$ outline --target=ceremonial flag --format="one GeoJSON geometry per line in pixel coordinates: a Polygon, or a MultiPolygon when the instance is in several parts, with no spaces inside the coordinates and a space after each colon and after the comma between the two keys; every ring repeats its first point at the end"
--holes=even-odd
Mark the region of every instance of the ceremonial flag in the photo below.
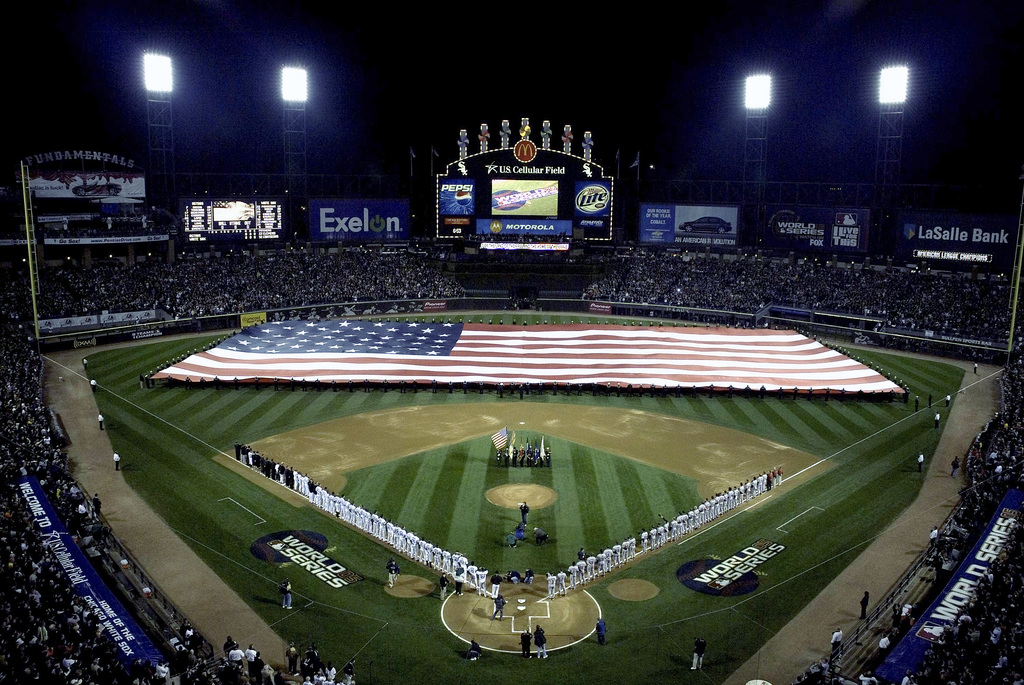
{"type": "Polygon", "coordinates": [[[901,388],[874,370],[796,332],[777,330],[680,327],[636,327],[590,324],[514,326],[479,324],[368,321],[347,319],[322,322],[277,322],[248,327],[209,350],[198,353],[157,373],[155,378],[257,382],[292,379],[324,382],[385,382],[517,384],[546,383],[621,386],[691,387],[793,389],[804,391],[889,392],[903,393],[901,388]]]}
{"type": "Polygon", "coordinates": [[[507,428],[503,428],[492,436],[491,437],[492,442],[498,451],[502,449],[508,444],[508,437],[507,428]]]}

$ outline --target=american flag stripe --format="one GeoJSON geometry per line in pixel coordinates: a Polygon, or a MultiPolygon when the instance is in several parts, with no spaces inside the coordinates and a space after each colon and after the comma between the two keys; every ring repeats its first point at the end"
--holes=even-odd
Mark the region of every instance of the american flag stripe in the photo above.
{"type": "Polygon", "coordinates": [[[156,375],[181,380],[291,380],[398,382],[549,383],[701,387],[719,387],[785,389],[884,392],[901,389],[876,371],[800,334],[789,331],[606,326],[585,324],[523,327],[476,324],[419,324],[348,321],[309,325],[266,324],[258,330],[248,329],[213,349],[192,356],[156,375]]]}

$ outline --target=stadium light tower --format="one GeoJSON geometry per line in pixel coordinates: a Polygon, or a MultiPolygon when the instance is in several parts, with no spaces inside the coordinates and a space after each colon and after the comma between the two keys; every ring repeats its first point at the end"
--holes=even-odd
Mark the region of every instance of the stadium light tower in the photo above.
{"type": "Polygon", "coordinates": [[[745,183],[764,184],[766,172],[767,115],[771,101],[771,76],[766,74],[748,76],[746,80],[745,94],[746,126],[746,139],[744,151],[744,174],[743,179],[745,183]]]}
{"type": "Polygon", "coordinates": [[[287,187],[290,194],[299,193],[304,197],[305,190],[307,162],[306,145],[306,126],[305,107],[308,96],[308,77],[306,69],[297,67],[284,67],[281,71],[281,95],[284,109],[283,128],[284,161],[287,187]]]}
{"type": "Polygon", "coordinates": [[[879,88],[879,117],[875,177],[877,197],[876,205],[883,209],[893,207],[897,199],[900,182],[902,161],[903,116],[907,96],[909,73],[908,67],[903,64],[882,69],[880,73],[879,88]]]}
{"type": "Polygon", "coordinates": [[[154,201],[158,198],[164,201],[165,206],[175,195],[175,176],[173,122],[171,96],[173,89],[173,74],[171,57],[148,53],[143,55],[143,73],[144,85],[147,95],[147,116],[150,195],[154,201]]]}
{"type": "Polygon", "coordinates": [[[759,233],[762,229],[765,217],[766,164],[767,154],[767,125],[768,113],[771,102],[772,78],[767,74],[759,74],[747,77],[745,87],[745,96],[744,103],[746,115],[743,179],[743,189],[744,205],[754,205],[756,214],[752,217],[759,233]]]}

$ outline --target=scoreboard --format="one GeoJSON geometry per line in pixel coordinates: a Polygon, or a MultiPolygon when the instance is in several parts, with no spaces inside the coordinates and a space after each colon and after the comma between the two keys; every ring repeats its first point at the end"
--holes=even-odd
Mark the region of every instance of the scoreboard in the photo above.
{"type": "Polygon", "coordinates": [[[493,240],[506,236],[530,236],[543,240],[566,240],[573,238],[604,241],[611,239],[612,227],[613,179],[605,176],[603,168],[586,157],[581,157],[569,151],[538,147],[529,139],[529,126],[520,130],[521,140],[512,145],[489,150],[482,140],[480,153],[460,155],[460,159],[447,165],[444,172],[436,177],[436,233],[438,238],[447,239],[455,238],[493,240]]]}
{"type": "Polygon", "coordinates": [[[188,242],[277,240],[285,237],[282,202],[275,199],[247,200],[230,199],[196,199],[182,201],[181,211],[185,238],[188,242]]]}

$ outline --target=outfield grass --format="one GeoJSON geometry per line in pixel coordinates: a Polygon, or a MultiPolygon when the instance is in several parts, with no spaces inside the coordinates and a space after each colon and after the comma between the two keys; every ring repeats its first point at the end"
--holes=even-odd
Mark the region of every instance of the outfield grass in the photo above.
{"type": "MultiPolygon", "coordinates": [[[[547,661],[526,663],[509,656],[492,656],[472,664],[456,657],[465,646],[441,625],[437,598],[397,599],[382,592],[388,551],[310,507],[296,507],[211,460],[216,450],[232,453],[232,446],[341,416],[408,405],[451,404],[466,413],[478,402],[495,402],[494,394],[275,392],[268,389],[138,389],[138,374],[203,345],[206,339],[169,341],[94,353],[88,367],[106,391],[97,395],[114,447],[125,456],[125,478],[231,587],[271,624],[282,620],[275,583],[287,573],[296,589],[296,606],[308,606],[275,626],[287,640],[315,641],[338,666],[358,651],[361,682],[367,682],[371,660],[373,683],[466,682],[508,683],[677,682],[687,674],[693,640],[700,632],[710,643],[704,674],[719,682],[785,624],[913,500],[922,482],[913,457],[933,453],[941,433],[932,429],[932,413],[902,404],[708,397],[660,398],[529,396],[523,402],[612,406],[668,414],[746,431],[831,460],[834,466],[796,489],[726,521],[615,576],[641,578],[659,587],[658,597],[641,603],[616,600],[607,591],[608,581],[591,587],[609,626],[609,644],[600,649],[594,641],[556,652],[547,661]],[[761,537],[783,543],[788,549],[763,567],[759,592],[732,599],[696,593],[677,582],[674,571],[690,559],[726,558],[761,537]],[[330,555],[365,577],[364,581],[334,591],[302,571],[279,569],[252,557],[248,546],[262,534],[291,529],[315,530],[329,537],[330,555]],[[230,496],[268,521],[257,528],[250,513],[221,499],[230,496]],[[812,507],[821,507],[787,525],[785,537],[775,528],[812,507]]],[[[697,497],[692,480],[572,443],[556,446],[573,468],[500,470],[489,466],[490,448],[484,437],[349,474],[346,496],[441,544],[478,556],[491,566],[544,569],[584,546],[593,549],[652,524],[651,513],[687,508],[697,497]],[[558,544],[510,551],[496,545],[508,524],[507,514],[481,506],[480,517],[449,515],[463,489],[488,488],[510,479],[546,485],[560,491],[549,531],[558,544]],[[476,530],[461,524],[479,520],[476,530]]],[[[963,371],[948,365],[872,352],[859,355],[903,380],[922,401],[956,393],[963,371]]],[[[432,579],[430,572],[407,563],[403,571],[432,579]]],[[[557,323],[581,317],[545,315],[542,319],[557,323]]]]}

